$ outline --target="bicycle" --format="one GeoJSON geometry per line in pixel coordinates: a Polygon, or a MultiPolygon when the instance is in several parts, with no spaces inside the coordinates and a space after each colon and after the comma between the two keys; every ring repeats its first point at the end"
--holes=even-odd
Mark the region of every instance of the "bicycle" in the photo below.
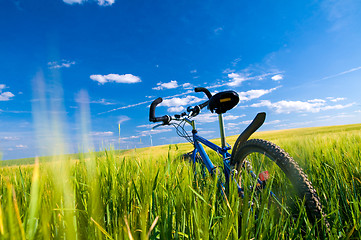
{"type": "MultiPolygon", "coordinates": [[[[226,141],[224,127],[223,114],[235,107],[239,101],[239,95],[234,91],[225,91],[217,93],[212,96],[208,89],[201,87],[197,87],[194,92],[203,92],[208,98],[208,100],[196,106],[189,106],[185,112],[173,116],[165,115],[161,117],[155,117],[155,107],[164,100],[160,97],[154,100],[150,106],[149,121],[154,123],[159,122],[163,122],[153,128],[166,125],[173,125],[176,129],[178,135],[185,138],[193,144],[194,148],[192,152],[188,154],[193,164],[199,163],[207,169],[211,176],[214,176],[219,168],[213,164],[203,147],[202,144],[208,147],[219,154],[222,158],[223,162],[223,171],[225,181],[219,184],[223,195],[227,194],[231,182],[235,183],[237,187],[239,196],[244,197],[247,189],[251,191],[252,197],[250,203],[254,209],[261,206],[265,206],[262,198],[271,197],[268,201],[276,205],[280,212],[283,211],[290,214],[287,209],[289,203],[292,206],[294,199],[286,199],[293,194],[289,194],[289,187],[293,187],[299,199],[303,202],[306,207],[307,215],[311,223],[321,223],[321,219],[325,216],[322,210],[322,206],[315,190],[303,171],[290,155],[278,146],[271,142],[260,139],[254,139],[248,140],[252,134],[260,128],[265,121],[266,113],[262,112],[257,114],[253,121],[250,124],[239,136],[236,141],[233,148],[232,155],[229,151],[231,147],[226,141]],[[221,146],[216,145],[205,138],[199,136],[195,125],[195,121],[191,119],[199,114],[201,110],[206,107],[217,114],[220,128],[221,146]],[[185,129],[185,124],[189,124],[192,128],[192,135],[188,134],[185,129]],[[288,185],[281,181],[287,178],[289,181],[288,185]]],[[[329,228],[328,221],[323,219],[327,229],[329,228]]]]}

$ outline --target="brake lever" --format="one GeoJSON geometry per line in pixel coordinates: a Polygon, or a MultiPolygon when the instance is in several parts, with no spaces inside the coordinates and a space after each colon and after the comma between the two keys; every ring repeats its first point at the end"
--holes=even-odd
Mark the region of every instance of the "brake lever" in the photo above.
{"type": "Polygon", "coordinates": [[[178,120],[182,117],[188,115],[186,114],[188,113],[184,112],[180,114],[175,114],[174,116],[176,120],[178,120]]]}
{"type": "Polygon", "coordinates": [[[201,109],[199,106],[200,105],[198,105],[194,107],[194,111],[192,115],[195,116],[196,116],[200,113],[201,109]]]}
{"type": "Polygon", "coordinates": [[[188,107],[187,110],[190,114],[191,112],[191,115],[189,116],[193,117],[197,116],[200,112],[200,110],[201,110],[199,106],[198,105],[194,107],[188,107]]]}

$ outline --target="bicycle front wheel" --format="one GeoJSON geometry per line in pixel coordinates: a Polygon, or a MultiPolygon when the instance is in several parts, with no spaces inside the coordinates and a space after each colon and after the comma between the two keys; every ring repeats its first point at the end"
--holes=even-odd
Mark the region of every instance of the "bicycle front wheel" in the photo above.
{"type": "Polygon", "coordinates": [[[237,150],[231,163],[237,169],[239,182],[243,187],[245,191],[250,188],[255,192],[262,192],[263,196],[267,195],[268,200],[274,202],[282,212],[284,209],[287,213],[292,212],[292,208],[296,207],[304,202],[310,222],[314,223],[324,216],[320,201],[314,188],[304,172],[289,154],[276,145],[268,141],[259,139],[251,139],[242,144],[237,150]],[[252,186],[252,180],[245,179],[250,175],[255,179],[252,186]],[[264,193],[267,188],[268,194],[264,193]]]}

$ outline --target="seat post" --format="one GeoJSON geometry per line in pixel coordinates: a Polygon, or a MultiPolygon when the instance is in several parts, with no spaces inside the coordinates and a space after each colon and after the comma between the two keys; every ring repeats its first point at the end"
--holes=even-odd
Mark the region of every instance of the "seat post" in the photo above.
{"type": "Polygon", "coordinates": [[[218,114],[219,125],[220,129],[221,142],[222,148],[225,148],[226,147],[225,134],[224,127],[224,123],[222,114],[218,114]]]}

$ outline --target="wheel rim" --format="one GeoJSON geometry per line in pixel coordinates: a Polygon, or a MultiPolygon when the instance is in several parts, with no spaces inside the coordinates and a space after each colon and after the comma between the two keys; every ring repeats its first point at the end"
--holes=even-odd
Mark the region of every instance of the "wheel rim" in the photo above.
{"type": "Polygon", "coordinates": [[[248,152],[237,168],[238,176],[237,175],[238,183],[244,190],[244,196],[250,206],[250,210],[255,212],[256,217],[268,212],[277,218],[282,216],[287,218],[288,217],[294,218],[301,202],[297,195],[296,191],[292,184],[280,167],[277,165],[269,155],[262,152],[262,151],[256,152],[248,152]]]}

